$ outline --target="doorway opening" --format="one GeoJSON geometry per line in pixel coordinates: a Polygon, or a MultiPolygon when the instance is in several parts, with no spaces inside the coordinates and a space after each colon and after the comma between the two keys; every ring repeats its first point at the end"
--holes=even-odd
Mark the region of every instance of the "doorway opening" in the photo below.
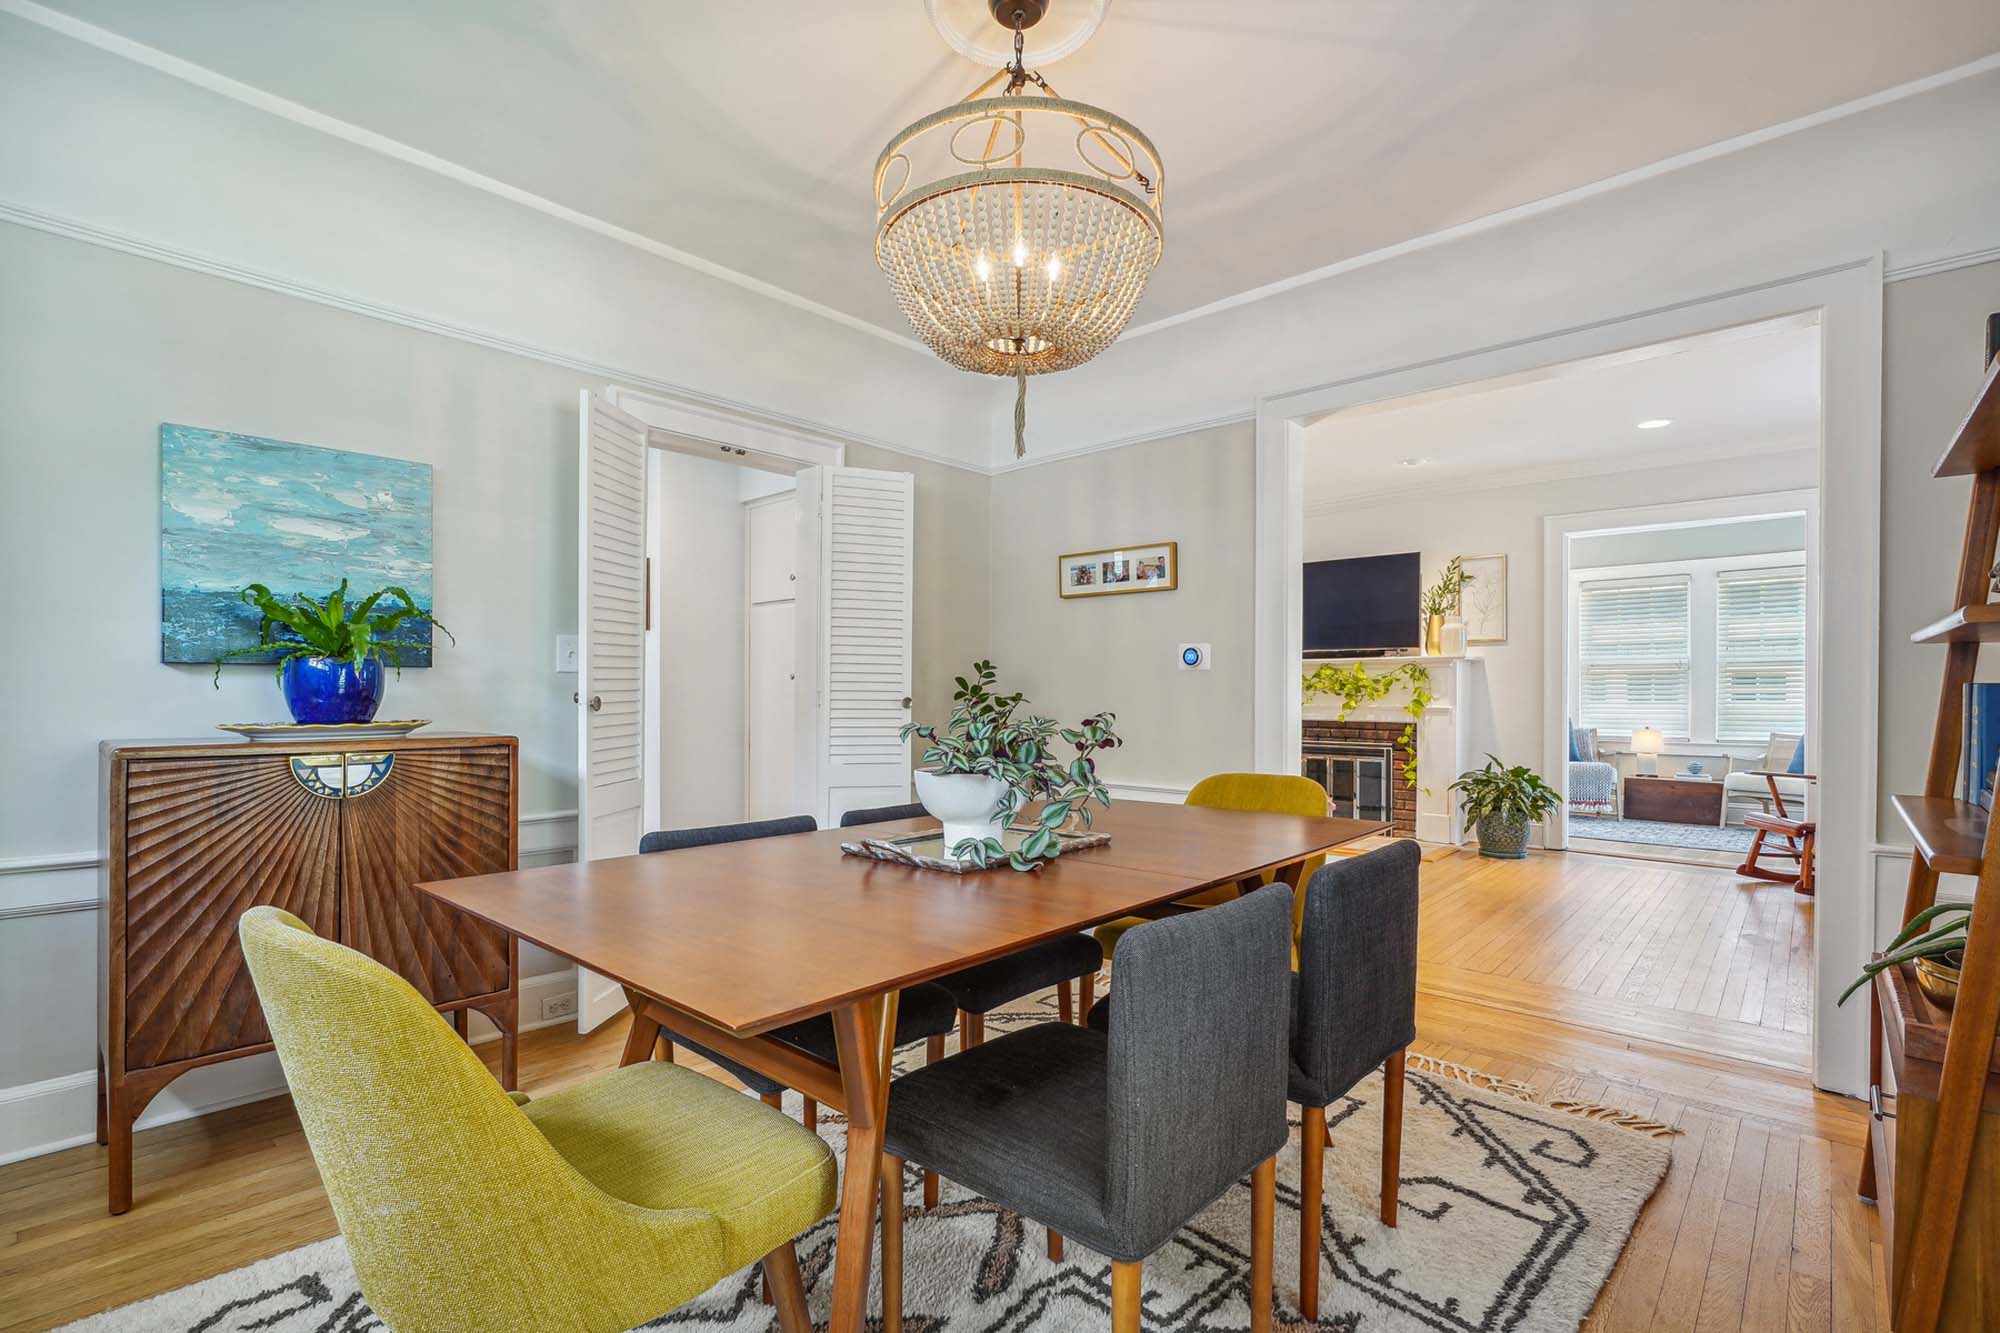
{"type": "MultiPolygon", "coordinates": [[[[1804,1071],[1814,1064],[1815,904],[1788,885],[1739,873],[1775,784],[1791,817],[1809,819],[1810,779],[1781,773],[1818,751],[1822,319],[1809,310],[1603,350],[1305,413],[1284,423],[1296,459],[1301,653],[1314,659],[1313,591],[1329,572],[1416,564],[1424,588],[1456,568],[1472,580],[1438,633],[1415,638],[1416,606],[1369,642],[1388,657],[1353,650],[1332,662],[1337,677],[1424,674],[1411,747],[1417,764],[1414,835],[1427,842],[1419,986],[1467,1002],[1538,1015],[1556,1006],[1585,1026],[1804,1071]],[[1487,757],[1537,772],[1560,797],[1523,863],[1481,859],[1448,784],[1487,757]]],[[[1352,689],[1333,719],[1321,697],[1303,701],[1297,763],[1338,801],[1366,800],[1368,769],[1355,728],[1411,721],[1404,694],[1352,689]]],[[[1353,587],[1343,604],[1374,606],[1383,598],[1353,587]]],[[[1766,853],[1800,845],[1767,837],[1766,853]]]]}

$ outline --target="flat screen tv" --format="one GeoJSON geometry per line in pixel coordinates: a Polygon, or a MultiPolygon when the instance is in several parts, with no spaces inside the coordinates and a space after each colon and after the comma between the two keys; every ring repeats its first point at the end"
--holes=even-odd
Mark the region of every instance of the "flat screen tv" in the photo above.
{"type": "Polygon", "coordinates": [[[1306,653],[1321,656],[1368,653],[1420,647],[1423,640],[1419,609],[1421,590],[1421,553],[1410,553],[1311,562],[1304,564],[1303,646],[1306,653]]]}

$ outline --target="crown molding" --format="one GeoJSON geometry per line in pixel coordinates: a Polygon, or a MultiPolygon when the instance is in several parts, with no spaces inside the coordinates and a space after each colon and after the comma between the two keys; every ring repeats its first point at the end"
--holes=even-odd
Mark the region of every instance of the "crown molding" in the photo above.
{"type": "Polygon", "coordinates": [[[29,0],[0,0],[0,13],[8,13],[89,46],[253,108],[520,205],[742,289],[874,337],[929,359],[933,353],[919,341],[763,280],[486,175],[407,144],[270,93],[197,64],[29,0]]]}
{"type": "MultiPolygon", "coordinates": [[[[2000,52],[1963,65],[1761,129],[1727,139],[1559,193],[1344,259],[1127,329],[1121,340],[1141,338],[1211,315],[1273,297],[1347,273],[1516,223],[1602,195],[1963,81],[2000,69],[2000,52]]],[[[1941,260],[1943,267],[1958,266],[1941,260]]],[[[1920,276],[1912,271],[1901,276],[1920,276]]]]}
{"type": "MultiPolygon", "coordinates": [[[[0,221],[109,249],[427,333],[572,370],[606,382],[643,391],[677,403],[693,411],[778,432],[880,450],[985,476],[988,468],[917,447],[884,440],[712,394],[659,377],[432,318],[412,310],[371,301],[123,232],[0,198],[0,221]]],[[[0,0],[1,9],[16,0],[0,0]]]]}
{"type": "Polygon", "coordinates": [[[1594,477],[1637,473],[1695,464],[1742,460],[1773,461],[1818,455],[1817,447],[1803,446],[1758,450],[1729,446],[1706,450],[1687,450],[1669,459],[1635,465],[1590,460],[1489,473],[1444,484],[1396,486],[1328,500],[1309,501],[1302,505],[1301,512],[1307,519],[1414,499],[1482,492],[1594,477]]]}
{"type": "Polygon", "coordinates": [[[1092,455],[1151,443],[1194,433],[1240,424],[1253,424],[1256,418],[1253,411],[1190,420],[1166,425],[1143,432],[1089,445],[1045,455],[1034,455],[991,466],[987,470],[989,475],[996,476],[1073,460],[1092,455]]]}
{"type": "Polygon", "coordinates": [[[1884,282],[1893,283],[2000,260],[2000,245],[1983,248],[1886,269],[1884,282]]]}

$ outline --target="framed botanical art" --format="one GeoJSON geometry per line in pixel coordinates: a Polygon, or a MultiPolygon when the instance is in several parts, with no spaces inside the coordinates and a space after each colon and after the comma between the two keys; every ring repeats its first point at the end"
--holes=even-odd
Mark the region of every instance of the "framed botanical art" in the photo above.
{"type": "Polygon", "coordinates": [[[1065,554],[1058,557],[1059,595],[1064,598],[1090,597],[1127,593],[1169,591],[1178,586],[1178,559],[1176,542],[1159,543],[1065,554]]]}
{"type": "Polygon", "coordinates": [[[1461,557],[1461,567],[1467,577],[1461,596],[1461,615],[1468,645],[1501,644],[1507,642],[1507,556],[1502,554],[1461,557]]]}

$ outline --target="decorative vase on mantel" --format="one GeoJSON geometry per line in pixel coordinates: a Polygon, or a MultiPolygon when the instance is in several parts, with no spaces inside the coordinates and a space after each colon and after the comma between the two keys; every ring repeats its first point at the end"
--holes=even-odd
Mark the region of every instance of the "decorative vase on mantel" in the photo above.
{"type": "Polygon", "coordinates": [[[927,811],[941,822],[945,848],[957,847],[964,840],[982,841],[1001,837],[1005,821],[997,814],[1008,791],[1007,784],[1000,779],[982,774],[944,774],[919,769],[914,775],[918,797],[927,811]]]}
{"type": "Polygon", "coordinates": [[[1446,620],[1442,614],[1433,614],[1426,617],[1424,651],[1426,656],[1437,657],[1444,655],[1443,637],[1446,620]]]}
{"type": "Polygon", "coordinates": [[[1448,657],[1464,657],[1466,650],[1466,628],[1460,615],[1453,614],[1445,618],[1441,634],[1441,655],[1448,657]]]}

